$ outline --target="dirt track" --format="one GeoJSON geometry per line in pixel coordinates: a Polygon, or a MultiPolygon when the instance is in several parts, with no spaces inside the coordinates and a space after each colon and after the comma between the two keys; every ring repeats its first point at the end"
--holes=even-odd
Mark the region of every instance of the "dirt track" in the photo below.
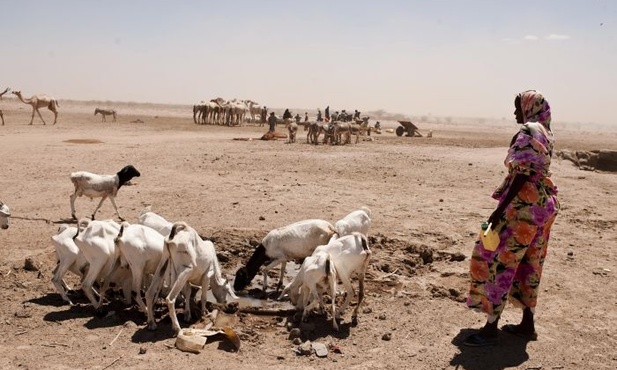
{"type": "MultiPolygon", "coordinates": [[[[508,367],[554,369],[612,369],[617,367],[617,329],[611,324],[617,319],[616,264],[617,221],[616,174],[579,171],[570,162],[555,160],[552,168],[563,208],[555,224],[547,258],[537,312],[538,342],[527,343],[503,333],[500,347],[479,350],[460,347],[461,339],[483,323],[484,317],[465,308],[463,301],[466,295],[468,259],[481,221],[491,213],[494,202],[489,195],[505,174],[502,161],[516,125],[482,127],[420,124],[421,130],[433,129],[433,138],[399,138],[391,134],[377,135],[375,141],[343,146],[307,145],[301,131],[296,144],[273,141],[233,141],[234,137],[260,137],[265,129],[257,127],[229,128],[196,125],[180,108],[151,105],[134,105],[129,115],[119,110],[118,123],[103,123],[92,114],[95,104],[73,102],[61,104],[58,126],[29,125],[29,107],[6,98],[1,103],[7,125],[0,127],[1,185],[0,199],[10,205],[14,217],[8,230],[0,230],[0,331],[0,368],[40,369],[61,368],[155,369],[186,365],[190,368],[273,369],[431,369],[442,368],[487,369],[508,367]],[[112,174],[130,162],[143,174],[120,192],[116,202],[127,220],[134,222],[140,210],[148,205],[171,221],[184,220],[215,242],[226,275],[231,278],[238,266],[250,256],[250,242],[261,239],[270,229],[302,219],[321,218],[334,222],[363,204],[371,208],[374,216],[370,245],[375,257],[370,264],[367,296],[356,326],[351,326],[348,310],[340,332],[334,332],[324,317],[315,316],[302,327],[303,339],[339,346],[341,354],[331,351],[326,358],[295,355],[296,346],[288,339],[287,316],[242,314],[236,328],[243,344],[239,352],[229,352],[224,342],[209,343],[199,356],[174,350],[169,321],[161,307],[159,331],[147,332],[143,313],[114,304],[108,317],[97,317],[83,298],[74,308],[64,304],[50,282],[55,260],[49,238],[70,215],[69,196],[73,188],[67,176],[75,169],[112,174]],[[25,258],[32,256],[40,271],[28,271],[23,268],[25,258]],[[139,118],[145,123],[130,123],[139,118]],[[491,135],[478,133],[488,129],[491,135]]],[[[562,132],[556,121],[557,149],[617,149],[615,133],[562,132]]],[[[78,216],[88,215],[97,204],[81,197],[76,202],[78,216]]],[[[518,322],[520,312],[509,306],[501,322],[518,322]]],[[[112,204],[104,203],[99,218],[113,217],[112,204]]]]}

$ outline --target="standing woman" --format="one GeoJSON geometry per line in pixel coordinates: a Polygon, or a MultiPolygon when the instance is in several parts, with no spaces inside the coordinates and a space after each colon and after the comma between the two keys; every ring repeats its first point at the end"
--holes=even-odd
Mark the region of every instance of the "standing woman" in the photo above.
{"type": "Polygon", "coordinates": [[[549,104],[540,92],[528,89],[515,97],[515,114],[517,123],[522,124],[519,132],[513,137],[504,163],[509,173],[492,196],[500,202],[488,220],[499,234],[500,241],[496,251],[486,250],[480,240],[475,244],[470,265],[471,284],[467,304],[470,308],[482,311],[488,316],[484,327],[467,338],[464,344],[470,346],[494,345],[498,343],[498,322],[508,298],[516,305],[523,308],[522,323],[505,325],[502,330],[529,340],[537,340],[534,324],[534,310],[536,305],[543,264],[546,254],[551,227],[558,211],[557,188],[551,180],[549,171],[554,141],[550,125],[551,115],[549,104]]]}

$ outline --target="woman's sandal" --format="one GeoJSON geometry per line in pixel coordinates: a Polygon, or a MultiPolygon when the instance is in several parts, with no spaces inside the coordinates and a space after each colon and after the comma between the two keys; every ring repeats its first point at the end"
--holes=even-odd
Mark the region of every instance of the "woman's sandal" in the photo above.
{"type": "Polygon", "coordinates": [[[500,329],[503,331],[507,333],[515,335],[528,341],[536,341],[538,337],[536,331],[531,334],[523,333],[518,330],[519,326],[514,324],[506,324],[500,329]]]}

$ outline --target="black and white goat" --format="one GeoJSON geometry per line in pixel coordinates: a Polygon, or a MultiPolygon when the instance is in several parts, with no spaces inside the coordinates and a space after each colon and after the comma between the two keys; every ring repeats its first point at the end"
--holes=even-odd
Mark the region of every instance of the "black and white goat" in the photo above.
{"type": "Polygon", "coordinates": [[[240,291],[250,284],[262,265],[267,264],[264,268],[263,275],[264,275],[263,288],[264,294],[267,289],[267,271],[276,265],[281,264],[281,273],[277,287],[277,291],[281,289],[287,260],[303,259],[311,255],[317,246],[327,244],[336,231],[330,222],[317,219],[309,219],[272,230],[264,237],[245,266],[241,267],[236,273],[234,284],[234,290],[240,291]]]}
{"type": "Polygon", "coordinates": [[[77,219],[75,212],[75,199],[79,196],[86,196],[90,198],[101,198],[100,202],[92,214],[91,220],[94,220],[96,212],[98,211],[105,199],[109,198],[120,220],[124,221],[119,212],[115,202],[115,198],[119,189],[134,177],[139,177],[140,173],[136,168],[131,165],[127,165],[114,175],[100,175],[84,171],[80,171],[71,173],[70,178],[75,188],[74,193],[70,195],[71,207],[71,211],[73,219],[77,219]]]}

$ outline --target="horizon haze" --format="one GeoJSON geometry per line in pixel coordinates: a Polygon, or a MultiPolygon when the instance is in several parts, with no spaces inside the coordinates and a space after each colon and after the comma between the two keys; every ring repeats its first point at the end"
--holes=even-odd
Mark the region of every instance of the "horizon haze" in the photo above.
{"type": "Polygon", "coordinates": [[[411,116],[480,117],[513,121],[513,97],[519,92],[533,87],[543,92],[551,104],[554,121],[588,123],[616,126],[611,109],[617,77],[613,67],[617,64],[617,4],[606,1],[523,1],[515,3],[484,1],[333,1],[290,2],[277,0],[256,3],[244,0],[231,2],[95,1],[41,3],[29,0],[3,3],[3,56],[0,60],[0,89],[22,90],[24,97],[43,92],[58,99],[143,102],[161,104],[191,104],[216,97],[250,99],[271,107],[303,107],[374,111],[379,109],[411,116]]]}

